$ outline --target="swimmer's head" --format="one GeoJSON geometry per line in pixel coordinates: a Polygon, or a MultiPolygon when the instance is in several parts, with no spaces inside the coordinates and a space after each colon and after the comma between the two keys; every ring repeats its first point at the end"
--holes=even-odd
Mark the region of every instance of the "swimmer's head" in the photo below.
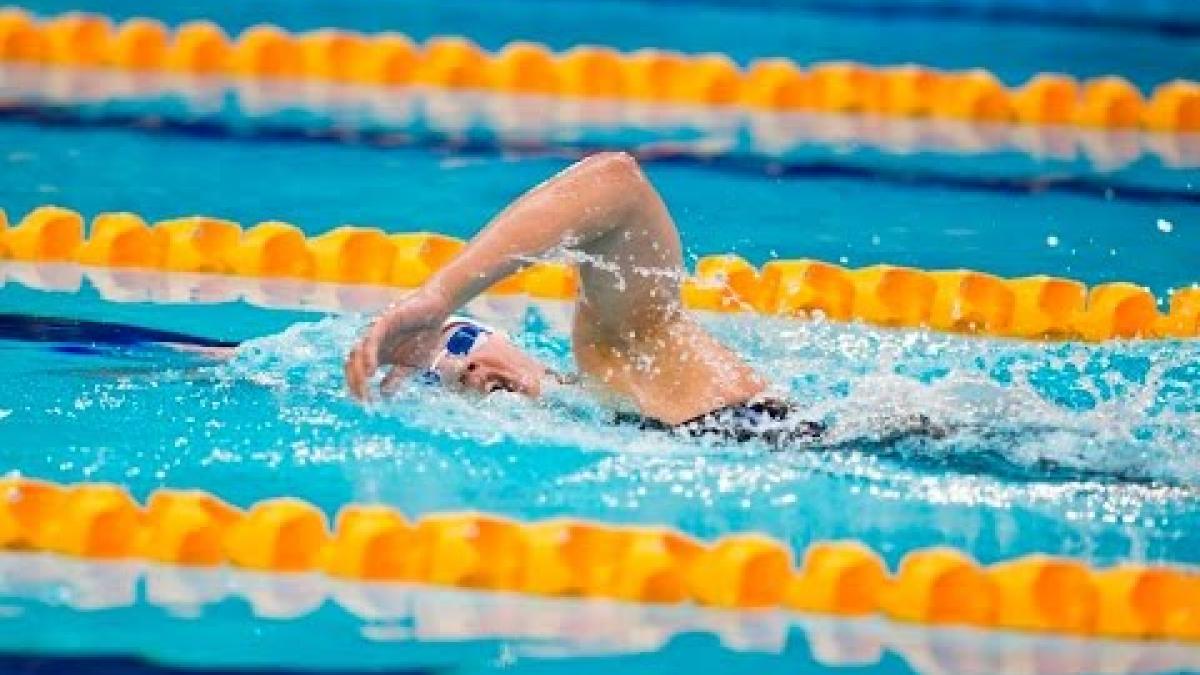
{"type": "Polygon", "coordinates": [[[452,317],[443,328],[438,347],[424,376],[427,381],[485,394],[497,391],[511,391],[535,398],[541,395],[543,383],[549,372],[548,367],[518,347],[503,333],[466,317],[452,317]]]}

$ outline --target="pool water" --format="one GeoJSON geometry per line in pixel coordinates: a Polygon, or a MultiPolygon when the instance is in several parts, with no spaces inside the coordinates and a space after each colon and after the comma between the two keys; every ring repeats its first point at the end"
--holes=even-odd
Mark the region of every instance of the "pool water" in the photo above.
{"type": "MultiPolygon", "coordinates": [[[[99,480],[127,484],[141,497],[159,485],[200,487],[244,506],[267,496],[295,495],[334,513],[346,501],[383,501],[415,516],[431,511],[478,509],[529,519],[569,514],[616,522],[669,524],[702,537],[756,528],[802,548],[813,540],[854,537],[864,540],[894,563],[908,550],[937,543],[956,545],[988,562],[1036,551],[1069,554],[1104,564],[1126,559],[1196,562],[1197,538],[1196,388],[1200,382],[1200,351],[1191,343],[1151,342],[1115,346],[1039,345],[754,317],[710,317],[711,329],[832,430],[825,445],[800,451],[772,452],[766,446],[703,444],[612,424],[610,411],[573,388],[552,392],[548,403],[532,403],[513,395],[457,396],[416,384],[368,411],[348,397],[342,385],[342,359],[364,321],[355,315],[325,317],[275,313],[240,305],[170,307],[110,305],[85,292],[60,297],[56,314],[180,327],[224,324],[221,338],[248,339],[228,363],[146,348],[96,355],[68,354],[18,342],[5,345],[11,376],[37,386],[9,389],[0,399],[8,435],[21,451],[11,469],[64,482],[99,480]],[[955,431],[946,438],[888,441],[889,432],[920,413],[955,431]]],[[[534,308],[500,314],[520,344],[564,372],[572,369],[562,312],[534,308]]],[[[46,311],[39,292],[5,288],[8,311],[46,311]]]]}
{"type": "MultiPolygon", "coordinates": [[[[0,340],[0,391],[0,428],[7,471],[63,482],[112,480],[142,498],[157,487],[204,488],[240,505],[284,494],[309,500],[330,515],[350,501],[385,502],[414,517],[433,511],[476,509],[527,519],[564,515],[671,526],[704,538],[746,530],[765,531],[800,550],[813,541],[854,537],[894,564],[909,550],[954,545],[986,563],[1034,552],[1070,555],[1100,566],[1125,561],[1200,564],[1200,342],[1180,341],[1042,344],[749,315],[703,316],[703,323],[833,431],[826,444],[781,452],[763,446],[699,443],[612,424],[612,412],[577,390],[561,388],[540,404],[501,394],[479,400],[414,385],[367,409],[344,393],[341,359],[374,308],[401,291],[302,284],[279,291],[256,282],[1,264],[0,312],[133,324],[243,343],[227,361],[145,346],[94,349],[25,340],[0,340]],[[945,439],[884,437],[918,414],[952,430],[945,439]],[[192,281],[225,302],[185,302],[192,281]]],[[[131,210],[151,220],[199,213],[251,223],[281,218],[315,234],[343,222],[468,236],[519,193],[596,148],[625,148],[636,153],[678,220],[689,256],[735,251],[754,263],[808,256],[854,267],[880,262],[1017,276],[1039,273],[1145,284],[1160,297],[1198,280],[1197,139],[1066,130],[1000,130],[956,124],[891,124],[858,118],[744,116],[730,111],[613,111],[613,107],[393,92],[367,106],[360,91],[142,82],[100,73],[31,72],[0,68],[0,204],[12,218],[46,202],[94,213],[131,210]],[[497,127],[496,112],[543,112],[519,135],[497,127]]],[[[600,614],[597,637],[577,625],[531,640],[547,600],[412,589],[383,618],[351,606],[321,578],[281,580],[221,571],[215,580],[135,565],[106,566],[9,556],[0,562],[0,652],[146,659],[175,666],[340,669],[675,669],[720,665],[729,671],[876,667],[885,671],[995,672],[1001,669],[1154,672],[1200,668],[1194,648],[898,627],[883,621],[832,622],[777,613],[747,614],[550,602],[557,616],[600,614]],[[163,576],[177,592],[217,594],[181,609],[153,594],[163,576]]],[[[102,3],[112,17],[152,14],[173,22],[205,15],[234,30],[263,19],[291,27],[399,28],[415,34],[466,33],[490,48],[512,38],[729,51],[742,62],[758,54],[989,67],[1011,82],[1052,66],[1079,75],[1118,71],[1147,86],[1185,72],[1200,59],[1197,43],[1143,28],[1122,35],[1118,52],[1111,31],[903,16],[879,29],[876,16],[705,4],[687,7],[687,21],[662,22],[662,8],[627,2],[497,3],[485,14],[458,0],[430,5],[316,2],[209,6],[102,3]]],[[[562,371],[571,371],[567,305],[490,297],[468,308],[562,371]]],[[[93,660],[57,662],[62,669],[155,667],[93,660]]],[[[52,14],[67,4],[41,0],[30,7],[52,14]]]]}

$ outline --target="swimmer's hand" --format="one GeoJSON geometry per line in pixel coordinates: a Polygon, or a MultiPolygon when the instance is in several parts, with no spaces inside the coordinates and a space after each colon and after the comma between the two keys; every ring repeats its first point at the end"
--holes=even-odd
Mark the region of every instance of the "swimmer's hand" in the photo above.
{"type": "Polygon", "coordinates": [[[429,362],[441,336],[442,326],[452,310],[442,294],[425,286],[395,304],[379,315],[367,329],[361,339],[350,352],[345,363],[345,376],[348,389],[355,398],[364,401],[371,399],[370,382],[376,371],[385,366],[392,367],[385,379],[384,386],[425,367],[429,362]]]}

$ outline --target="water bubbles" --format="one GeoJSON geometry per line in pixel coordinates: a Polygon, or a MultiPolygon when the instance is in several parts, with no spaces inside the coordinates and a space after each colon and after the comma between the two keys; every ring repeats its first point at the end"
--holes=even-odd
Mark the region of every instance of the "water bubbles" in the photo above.
{"type": "Polygon", "coordinates": [[[1171,233],[1175,227],[1171,221],[1162,218],[1158,218],[1156,224],[1157,228],[1160,232],[1165,233],[1171,233]]]}
{"type": "Polygon", "coordinates": [[[1056,247],[1059,245],[1060,241],[1058,237],[1054,235],[1048,235],[1045,240],[1047,247],[1056,247]]]}

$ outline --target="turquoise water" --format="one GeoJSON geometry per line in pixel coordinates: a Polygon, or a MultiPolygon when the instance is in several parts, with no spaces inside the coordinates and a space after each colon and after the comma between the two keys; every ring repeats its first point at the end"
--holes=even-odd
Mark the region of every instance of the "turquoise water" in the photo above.
{"type": "MultiPolygon", "coordinates": [[[[69,355],[10,342],[5,362],[13,378],[38,383],[0,394],[4,430],[18,449],[8,468],[65,482],[99,479],[127,484],[141,497],[157,486],[202,487],[242,504],[286,493],[313,501],[331,514],[347,501],[384,501],[414,516],[430,511],[475,508],[527,519],[569,514],[621,522],[666,523],[704,537],[751,529],[769,532],[801,549],[813,539],[862,538],[893,562],[912,548],[941,543],[962,547],[986,562],[1036,551],[1069,554],[1104,564],[1126,559],[1197,562],[1200,514],[1194,488],[1200,473],[1194,454],[1200,353],[1193,343],[1153,343],[1106,346],[1044,346],[749,317],[709,319],[712,329],[833,430],[828,448],[776,454],[758,446],[700,445],[610,424],[610,412],[579,392],[564,388],[542,405],[504,394],[476,400],[414,385],[377,409],[363,410],[342,389],[341,360],[363,320],[353,316],[321,318],[234,305],[168,307],[100,302],[92,292],[52,296],[11,286],[4,288],[5,309],[165,326],[222,338],[249,339],[230,363],[216,364],[153,350],[99,357],[69,355]],[[877,442],[894,418],[920,413],[964,431],[941,441],[877,442]]],[[[502,321],[524,346],[563,371],[571,369],[562,310],[497,308],[485,303],[475,310],[502,321]]]]}
{"type": "MultiPolygon", "coordinates": [[[[915,547],[952,544],[987,562],[1033,552],[1068,554],[1101,565],[1127,560],[1200,564],[1200,344],[1192,342],[1045,345],[750,316],[704,317],[707,325],[834,431],[830,445],[803,451],[697,444],[611,425],[610,412],[577,392],[562,389],[541,405],[498,394],[482,401],[415,387],[368,411],[346,398],[340,360],[366,317],[342,309],[386,302],[389,292],[299,286],[293,297],[251,282],[225,285],[220,305],[188,302],[180,280],[156,275],[84,275],[76,268],[1,265],[0,311],[114,321],[246,342],[228,363],[144,347],[80,356],[25,342],[0,342],[0,395],[5,470],[61,481],[114,480],[142,497],[157,487],[206,488],[241,505],[283,494],[308,499],[331,515],[348,501],[385,501],[412,515],[470,507],[528,519],[568,514],[616,522],[668,524],[702,537],[759,529],[802,549],[814,540],[851,537],[868,542],[892,564],[915,547]],[[914,413],[963,430],[942,441],[879,442],[881,428],[914,413]]],[[[688,110],[652,111],[395,93],[367,102],[362,93],[306,88],[169,90],[160,83],[0,69],[0,205],[13,217],[46,202],[83,211],[130,210],[152,219],[199,213],[250,223],[283,218],[314,234],[344,222],[469,235],[513,197],[591,149],[616,147],[634,150],[673,210],[690,255],[735,251],[755,262],[807,256],[857,266],[878,262],[1140,282],[1160,296],[1197,280],[1197,138],[901,124],[849,118],[753,118],[688,110]]],[[[573,634],[531,648],[520,632],[478,635],[496,615],[537,627],[539,601],[504,596],[498,608],[426,611],[424,620],[485,627],[433,640],[413,616],[372,618],[302,584],[256,596],[255,583],[236,576],[214,582],[233,596],[209,606],[164,612],[145,570],[84,569],[53,561],[40,582],[7,559],[0,574],[0,652],[139,655],[178,664],[340,668],[423,667],[557,669],[546,654],[594,653],[573,634]]],[[[304,5],[140,6],[105,3],[111,14],[154,12],[171,21],[208,14],[235,28],[267,17],[288,26],[400,27],[418,35],[464,31],[491,46],[517,36],[565,44],[617,33],[616,44],[726,50],[748,59],[744,26],[756,28],[755,53],[991,66],[1011,80],[1053,63],[1075,73],[1120,71],[1146,84],[1184,71],[1196,58],[1195,43],[1135,30],[1113,51],[1110,32],[952,22],[936,25],[945,42],[899,38],[934,30],[922,21],[872,29],[864,17],[801,13],[777,23],[771,11],[703,5],[683,25],[654,22],[650,7],[616,2],[537,6],[505,0],[483,21],[473,6],[319,2],[304,5]],[[1005,44],[1003,50],[972,41],[980,34],[1005,44]]],[[[648,652],[566,666],[647,670],[721,665],[730,670],[867,666],[872,659],[828,658],[829,645],[873,645],[885,671],[995,672],[1003,665],[1033,671],[1056,667],[1045,653],[1081,655],[1068,670],[1156,672],[1196,668],[1195,650],[1146,652],[1106,643],[1050,641],[992,634],[835,623],[815,639],[808,618],[669,610],[670,617],[620,607],[604,620],[656,640],[611,646],[611,653],[648,652]]],[[[472,306],[554,366],[569,371],[568,308],[509,299],[472,306]]],[[[459,602],[434,593],[409,605],[442,607],[459,602]]],[[[601,611],[586,603],[559,609],[571,615],[601,611]]]]}
{"type": "MultiPolygon", "coordinates": [[[[358,315],[264,308],[244,302],[216,305],[131,303],[138,287],[159,294],[169,280],[155,274],[123,275],[123,302],[114,302],[114,281],[7,265],[2,310],[125,322],[247,342],[225,364],[151,347],[129,347],[104,355],[65,354],[42,345],[7,341],[0,348],[8,381],[30,383],[0,392],[0,430],[10,448],[5,469],[59,481],[114,481],[143,497],[158,486],[208,489],[240,505],[284,494],[308,499],[331,515],[346,501],[387,502],[411,516],[452,509],[481,509],[527,519],[569,514],[614,522],[668,524],[702,537],[753,529],[773,534],[800,550],[814,540],[855,537],[879,550],[891,565],[912,548],[949,544],[988,562],[1031,552],[1065,553],[1100,565],[1131,560],[1196,564],[1200,520],[1195,453],[1200,350],[1192,343],[1044,346],[751,317],[708,317],[706,324],[832,427],[835,446],[783,453],[756,446],[699,445],[610,425],[607,411],[577,392],[559,391],[541,405],[499,394],[480,401],[416,386],[367,411],[342,391],[340,358],[363,319],[358,315]],[[893,417],[914,412],[969,429],[942,441],[879,443],[872,438],[893,417]],[[24,286],[33,278],[83,281],[79,293],[37,291],[24,286]]],[[[719,663],[732,673],[871,666],[878,672],[998,672],[1005,669],[1128,672],[1164,672],[1197,667],[1196,650],[908,628],[878,622],[823,623],[781,614],[742,615],[679,609],[654,610],[401,589],[333,590],[318,579],[193,575],[128,567],[11,560],[0,572],[0,653],[136,656],[171,665],[350,669],[451,666],[458,672],[502,668],[552,669],[562,656],[588,656],[591,666],[646,669],[719,663]],[[328,637],[299,649],[289,643],[311,630],[328,637]],[[195,645],[236,644],[218,652],[195,645]]],[[[569,369],[562,305],[527,306],[511,300],[473,304],[472,311],[500,322],[527,348],[562,369],[569,369]]],[[[330,288],[301,288],[284,305],[330,298],[330,288]]],[[[262,298],[258,284],[230,282],[229,297],[262,298]]]]}
{"type": "Polygon", "coordinates": [[[0,183],[0,201],[13,219],[42,203],[57,203],[89,214],[124,209],[154,219],[201,213],[246,223],[282,218],[313,234],[344,223],[376,225],[392,232],[429,229],[467,237],[510,200],[590,150],[615,147],[635,150],[679,222],[689,255],[736,251],[758,265],[773,258],[811,257],[856,266],[883,262],[931,268],[967,267],[1007,276],[1047,273],[1078,278],[1089,283],[1124,279],[1149,286],[1160,296],[1197,280],[1190,263],[1200,252],[1194,216],[1200,197],[1194,186],[1200,140],[1046,129],[1040,143],[1030,142],[1031,131],[977,128],[955,123],[923,123],[794,116],[750,118],[688,110],[617,110],[473,96],[366,99],[356,91],[223,89],[163,93],[163,86],[143,83],[141,95],[104,97],[105,92],[140,90],[124,78],[57,79],[9,70],[0,72],[0,92],[10,92],[14,103],[0,128],[6,179],[0,183]],[[46,98],[64,90],[90,91],[88,104],[46,98]],[[497,131],[499,121],[533,114],[520,130],[497,131]],[[892,136],[905,150],[887,150],[892,136]]]}

